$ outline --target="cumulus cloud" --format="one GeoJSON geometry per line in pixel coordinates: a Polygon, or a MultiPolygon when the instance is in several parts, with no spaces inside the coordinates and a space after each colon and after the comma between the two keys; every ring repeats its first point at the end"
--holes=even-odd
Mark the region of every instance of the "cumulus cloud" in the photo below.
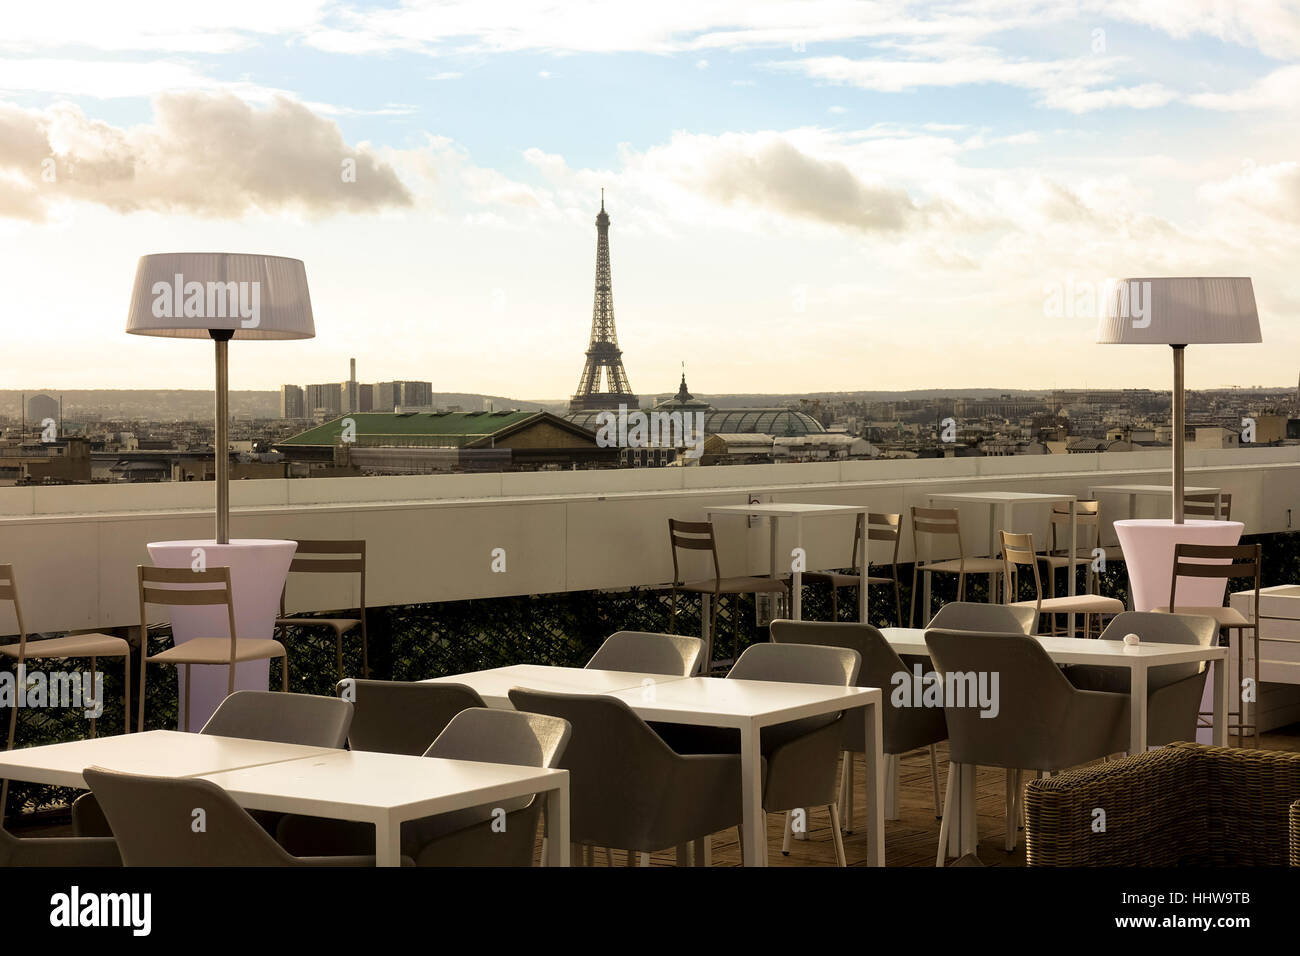
{"type": "Polygon", "coordinates": [[[1267,165],[1249,165],[1237,174],[1223,181],[1205,184],[1197,191],[1201,197],[1211,201],[1247,207],[1268,217],[1292,225],[1300,225],[1300,163],[1291,161],[1267,165]]]}
{"type": "Polygon", "coordinates": [[[254,212],[292,211],[317,216],[412,205],[412,196],[392,166],[366,144],[348,145],[337,125],[298,102],[280,97],[259,109],[230,94],[212,95],[194,92],[158,96],[151,125],[125,128],[90,119],[77,107],[62,103],[41,112],[0,104],[0,170],[9,189],[0,188],[0,214],[39,220],[53,201],[74,200],[100,204],[118,212],[161,211],[232,219],[254,212]]]}

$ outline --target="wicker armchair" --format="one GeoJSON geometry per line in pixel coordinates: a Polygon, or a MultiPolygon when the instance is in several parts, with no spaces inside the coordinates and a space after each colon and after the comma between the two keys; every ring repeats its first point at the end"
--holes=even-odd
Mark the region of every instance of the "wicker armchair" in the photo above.
{"type": "Polygon", "coordinates": [[[1029,866],[1285,866],[1288,861],[1288,807],[1290,863],[1300,866],[1300,753],[1214,747],[1190,743],[1175,743],[1164,748],[1031,781],[1026,792],[1026,852],[1029,866]]]}

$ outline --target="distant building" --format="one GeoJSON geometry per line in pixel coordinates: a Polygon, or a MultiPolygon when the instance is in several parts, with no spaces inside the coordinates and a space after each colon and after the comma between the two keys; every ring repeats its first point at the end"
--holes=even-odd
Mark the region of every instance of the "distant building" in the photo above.
{"type": "Polygon", "coordinates": [[[305,396],[304,417],[311,417],[319,410],[323,410],[330,417],[337,416],[342,413],[342,392],[339,383],[307,385],[305,389],[305,396]]]}
{"type": "Polygon", "coordinates": [[[373,410],[379,412],[390,412],[397,407],[431,407],[433,403],[432,382],[392,381],[376,383],[373,387],[373,410]]]}
{"type": "Polygon", "coordinates": [[[368,412],[374,410],[374,390],[375,386],[371,384],[358,384],[358,406],[357,411],[364,412],[368,412]]]}
{"type": "Polygon", "coordinates": [[[59,401],[46,394],[37,394],[28,398],[26,406],[26,416],[29,427],[39,428],[42,422],[51,418],[57,422],[59,418],[59,401]]]}
{"type": "Polygon", "coordinates": [[[280,387],[280,418],[285,419],[303,419],[307,417],[304,401],[304,391],[300,386],[287,384],[280,387]]]}

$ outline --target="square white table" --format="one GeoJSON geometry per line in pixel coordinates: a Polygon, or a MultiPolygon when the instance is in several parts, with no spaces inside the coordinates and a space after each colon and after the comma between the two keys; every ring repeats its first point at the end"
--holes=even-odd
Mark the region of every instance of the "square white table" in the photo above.
{"type": "MultiPolygon", "coordinates": [[[[852,505],[793,503],[759,503],[742,505],[713,506],[706,509],[706,517],[711,519],[713,515],[723,515],[767,518],[770,528],[769,576],[778,577],[778,521],[783,518],[792,521],[794,548],[802,548],[802,519],[809,516],[822,517],[848,515],[863,516],[864,523],[870,523],[868,508],[852,505]]],[[[859,621],[867,622],[867,587],[865,581],[869,559],[866,535],[860,543],[862,566],[860,570],[863,579],[859,586],[859,621]]],[[[798,563],[791,561],[792,597],[791,615],[793,620],[801,620],[801,594],[802,572],[798,563]]],[[[709,634],[710,646],[713,635],[709,634]]]]}
{"type": "Polygon", "coordinates": [[[217,784],[245,808],[298,813],[369,823],[376,827],[376,861],[378,866],[401,866],[401,824],[405,821],[535,794],[545,794],[551,836],[547,848],[547,866],[569,866],[569,774],[565,770],[367,752],[334,751],[314,757],[202,775],[217,784]]]}
{"type": "MultiPolygon", "coordinates": [[[[1129,498],[1129,518],[1136,517],[1136,503],[1138,496],[1161,497],[1172,502],[1173,490],[1171,485],[1145,484],[1117,484],[1088,487],[1089,497],[1096,498],[1098,492],[1125,495],[1129,498]]],[[[1183,495],[1213,495],[1215,499],[1215,518],[1221,517],[1222,499],[1222,489],[1218,487],[1185,486],[1183,495]]]]}
{"type": "Polygon", "coordinates": [[[464,684],[475,690],[489,707],[504,709],[513,708],[507,695],[511,688],[520,688],[557,693],[584,694],[602,694],[683,679],[681,676],[528,664],[520,664],[425,680],[419,683],[447,683],[464,684]]]}
{"type": "Polygon", "coordinates": [[[0,778],[21,780],[35,783],[87,789],[81,772],[90,765],[128,773],[161,776],[186,777],[338,752],[327,748],[214,736],[166,730],[155,730],[23,748],[0,753],[0,778]]]}
{"type": "MultiPolygon", "coordinates": [[[[1067,595],[1076,595],[1076,585],[1078,550],[1077,496],[1008,491],[989,491],[962,493],[940,493],[928,495],[931,506],[938,502],[981,504],[989,506],[989,557],[995,557],[999,550],[997,530],[1014,531],[1011,520],[1015,505],[1036,505],[1068,503],[1070,508],[1069,577],[1067,595]]],[[[931,575],[923,575],[924,581],[923,605],[928,623],[931,603],[931,575]]],[[[989,575],[989,601],[993,600],[995,575],[989,575]]],[[[1070,613],[1068,625],[1070,632],[1074,632],[1075,616],[1070,613]]]]}
{"type": "MultiPolygon", "coordinates": [[[[1120,641],[1063,637],[1037,636],[1038,640],[1055,664],[1079,664],[1127,668],[1130,673],[1130,731],[1129,754],[1144,753],[1147,748],[1147,676],[1150,668],[1170,664],[1205,661],[1222,662],[1226,659],[1227,647],[1149,643],[1128,645],[1120,641]]],[[[958,856],[975,850],[975,768],[952,764],[958,774],[958,819],[956,827],[950,824],[950,853],[958,856]]],[[[1211,667],[1213,683],[1213,744],[1226,746],[1226,667],[1211,667]]],[[[924,640],[925,628],[884,628],[882,634],[898,654],[930,656],[924,640]]]]}
{"type": "Polygon", "coordinates": [[[869,751],[865,756],[870,835],[868,865],[885,866],[882,788],[882,691],[877,688],[844,687],[765,681],[696,677],[613,693],[644,720],[738,729],[740,733],[744,838],[743,856],[745,866],[766,866],[767,835],[762,808],[762,761],[759,738],[763,727],[812,716],[844,710],[862,709],[869,751]]]}

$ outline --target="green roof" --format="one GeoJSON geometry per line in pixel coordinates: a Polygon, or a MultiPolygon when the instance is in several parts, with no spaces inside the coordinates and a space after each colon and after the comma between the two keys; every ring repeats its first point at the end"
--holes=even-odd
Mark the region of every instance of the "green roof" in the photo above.
{"type": "Polygon", "coordinates": [[[354,421],[357,446],[410,446],[459,447],[487,437],[537,416],[539,411],[515,411],[497,412],[445,413],[418,412],[414,413],[372,412],[353,413],[315,427],[277,443],[281,445],[310,446],[332,446],[340,444],[344,420],[354,421]]]}

